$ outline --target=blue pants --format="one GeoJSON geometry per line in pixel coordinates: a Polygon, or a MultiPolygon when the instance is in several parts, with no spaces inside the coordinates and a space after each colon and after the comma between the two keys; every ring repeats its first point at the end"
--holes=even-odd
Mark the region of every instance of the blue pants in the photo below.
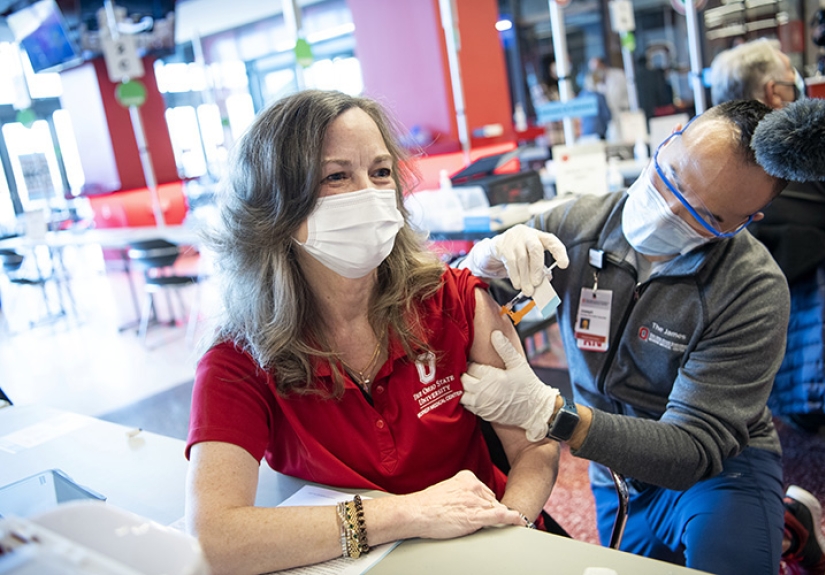
{"type": "MultiPolygon", "coordinates": [[[[631,487],[628,522],[621,544],[621,550],[721,575],[776,575],[779,569],[784,523],[781,456],[764,450],[748,448],[738,456],[727,460],[721,473],[715,477],[702,481],[685,491],[676,491],[644,484],[638,492],[631,487]]],[[[617,493],[612,486],[593,487],[596,506],[599,535],[603,545],[608,545],[618,505],[617,493]]]]}

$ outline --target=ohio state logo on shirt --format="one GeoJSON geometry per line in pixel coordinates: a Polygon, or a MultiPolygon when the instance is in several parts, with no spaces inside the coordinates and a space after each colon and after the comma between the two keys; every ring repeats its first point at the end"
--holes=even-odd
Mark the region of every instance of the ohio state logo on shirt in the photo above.
{"type": "Polygon", "coordinates": [[[419,356],[415,362],[422,388],[413,394],[412,398],[416,402],[418,409],[417,417],[421,418],[435,409],[440,407],[453,400],[457,400],[463,392],[459,389],[454,388],[456,376],[452,374],[436,379],[436,357],[434,353],[429,352],[419,356]]]}
{"type": "Polygon", "coordinates": [[[418,372],[420,381],[423,386],[433,382],[436,376],[435,363],[435,355],[432,351],[419,355],[415,363],[416,368],[418,372]]]}

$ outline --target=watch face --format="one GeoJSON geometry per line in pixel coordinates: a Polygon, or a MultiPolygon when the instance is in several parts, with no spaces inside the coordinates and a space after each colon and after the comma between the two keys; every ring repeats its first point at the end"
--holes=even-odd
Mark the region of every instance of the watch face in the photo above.
{"type": "Polygon", "coordinates": [[[553,436],[564,441],[568,440],[572,435],[579,420],[578,414],[568,411],[563,408],[556,416],[551,432],[553,436]]]}
{"type": "Polygon", "coordinates": [[[548,437],[561,441],[567,441],[572,435],[580,419],[575,404],[568,398],[564,398],[564,403],[553,419],[547,434],[548,437]]]}

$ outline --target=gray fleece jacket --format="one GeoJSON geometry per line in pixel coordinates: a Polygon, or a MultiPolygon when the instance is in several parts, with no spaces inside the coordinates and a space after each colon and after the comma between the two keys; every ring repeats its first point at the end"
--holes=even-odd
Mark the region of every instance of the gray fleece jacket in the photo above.
{"type": "MultiPolygon", "coordinates": [[[[563,300],[557,312],[576,402],[595,408],[592,426],[583,445],[573,453],[640,481],[682,491],[720,472],[725,458],[734,457],[748,446],[780,453],[780,444],[766,403],[783,356],[790,305],[786,280],[767,250],[745,230],[729,239],[708,243],[655,269],[648,280],[638,284],[635,257],[621,230],[621,215],[627,194],[619,193],[602,196],[585,196],[534,218],[533,226],[557,235],[567,247],[571,263],[566,270],[555,270],[552,284],[563,300]],[[613,291],[608,351],[583,351],[576,346],[574,330],[582,289],[592,290],[594,273],[598,273],[598,289],[613,291]],[[601,270],[588,263],[590,249],[604,251],[601,270]]],[[[598,484],[613,484],[602,466],[591,466],[591,479],[598,484]]]]}

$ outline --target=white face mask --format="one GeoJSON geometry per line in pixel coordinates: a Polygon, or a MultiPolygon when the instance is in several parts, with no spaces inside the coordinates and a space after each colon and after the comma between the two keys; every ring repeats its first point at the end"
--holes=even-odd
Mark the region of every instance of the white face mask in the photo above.
{"type": "Polygon", "coordinates": [[[342,276],[353,279],[362,277],[378,267],[392,250],[396,236],[404,222],[402,214],[398,209],[395,190],[366,189],[359,191],[333,195],[320,198],[314,210],[307,219],[308,236],[305,243],[297,241],[307,252],[329,269],[342,276]]]}
{"type": "Polygon", "coordinates": [[[711,238],[703,236],[680,217],[672,212],[665,200],[652,183],[646,170],[628,189],[628,199],[625,205],[622,217],[622,229],[627,240],[636,251],[648,256],[662,256],[684,254],[709,241],[711,238]]]}

